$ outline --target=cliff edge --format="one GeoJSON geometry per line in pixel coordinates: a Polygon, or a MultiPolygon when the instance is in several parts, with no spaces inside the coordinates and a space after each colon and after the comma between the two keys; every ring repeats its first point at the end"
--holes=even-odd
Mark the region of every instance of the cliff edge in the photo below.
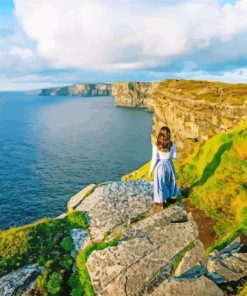
{"type": "Polygon", "coordinates": [[[154,142],[157,137],[160,127],[168,125],[180,151],[180,156],[183,158],[192,153],[197,143],[202,143],[218,133],[227,131],[233,128],[239,123],[247,119],[247,84],[233,84],[217,82],[186,80],[176,80],[168,79],[160,82],[123,82],[113,84],[113,94],[117,106],[138,107],[143,107],[148,109],[153,112],[153,127],[151,137],[151,142],[154,142]]]}
{"type": "Polygon", "coordinates": [[[111,84],[101,83],[79,83],[73,85],[67,86],[48,88],[42,89],[37,93],[42,96],[57,96],[62,95],[67,96],[65,95],[78,96],[111,96],[112,92],[111,84]]]}
{"type": "Polygon", "coordinates": [[[57,218],[44,218],[28,225],[9,229],[0,233],[0,295],[98,295],[135,296],[139,295],[164,296],[221,296],[246,295],[247,265],[247,211],[246,190],[247,156],[246,85],[234,85],[206,82],[167,80],[160,83],[120,83],[113,86],[116,103],[122,106],[135,107],[145,107],[154,112],[153,138],[157,133],[161,125],[169,125],[176,140],[181,157],[175,161],[177,180],[183,195],[171,200],[169,206],[160,212],[153,209],[153,177],[147,177],[150,161],[135,171],[123,176],[122,180],[91,184],[72,197],[68,203],[68,210],[57,218]]]}

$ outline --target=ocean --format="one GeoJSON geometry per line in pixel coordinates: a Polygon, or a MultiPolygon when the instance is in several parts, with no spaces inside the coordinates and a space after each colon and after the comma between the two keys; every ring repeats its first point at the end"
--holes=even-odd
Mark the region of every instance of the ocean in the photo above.
{"type": "Polygon", "coordinates": [[[152,113],[140,108],[117,107],[113,97],[86,97],[64,96],[41,96],[19,92],[0,92],[0,229],[26,224],[43,217],[56,217],[66,210],[66,205],[70,197],[89,184],[115,180],[120,180],[121,176],[137,168],[151,159],[151,145],[152,113]]]}

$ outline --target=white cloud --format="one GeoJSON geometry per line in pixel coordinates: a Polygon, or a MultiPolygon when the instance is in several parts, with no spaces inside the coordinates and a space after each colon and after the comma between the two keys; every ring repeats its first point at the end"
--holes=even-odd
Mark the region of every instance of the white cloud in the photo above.
{"type": "Polygon", "coordinates": [[[76,77],[72,75],[68,75],[61,73],[62,74],[55,73],[57,74],[51,73],[53,74],[27,74],[18,76],[10,77],[6,76],[8,75],[1,75],[0,73],[0,91],[9,90],[27,90],[44,88],[51,87],[55,87],[60,85],[64,85],[64,81],[69,81],[68,85],[73,83],[73,81],[78,77],[76,77]]]}
{"type": "Polygon", "coordinates": [[[28,48],[27,48],[14,47],[10,49],[9,53],[10,55],[20,57],[20,58],[25,60],[33,57],[34,55],[32,50],[28,48]]]}
{"type": "Polygon", "coordinates": [[[231,71],[225,71],[224,73],[220,74],[214,74],[201,71],[190,72],[186,72],[178,73],[177,76],[181,78],[187,79],[204,80],[213,81],[217,81],[233,83],[246,83],[247,72],[247,68],[241,68],[231,71]]]}
{"type": "Polygon", "coordinates": [[[172,74],[167,72],[150,72],[150,77],[151,77],[156,81],[160,81],[167,78],[185,79],[198,80],[217,81],[233,83],[246,83],[247,81],[246,79],[247,75],[247,68],[241,68],[230,71],[226,71],[221,73],[209,73],[205,71],[199,70],[195,71],[191,71],[186,69],[180,72],[173,72],[172,74]]]}
{"type": "Polygon", "coordinates": [[[177,2],[143,1],[69,0],[34,0],[30,1],[22,0],[15,0],[16,15],[25,32],[37,43],[37,51],[40,56],[50,61],[50,65],[54,67],[72,67],[84,69],[123,70],[151,68],[167,64],[177,56],[192,52],[210,46],[214,39],[224,42],[231,40],[236,35],[247,31],[247,0],[239,0],[235,5],[227,4],[221,7],[216,0],[192,1],[185,0],[177,2]]]}

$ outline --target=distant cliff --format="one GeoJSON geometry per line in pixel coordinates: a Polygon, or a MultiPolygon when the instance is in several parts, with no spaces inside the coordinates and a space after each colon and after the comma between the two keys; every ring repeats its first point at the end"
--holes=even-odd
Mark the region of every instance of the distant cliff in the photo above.
{"type": "Polygon", "coordinates": [[[115,102],[117,106],[139,107],[145,107],[153,112],[153,128],[151,138],[153,143],[157,135],[161,126],[166,125],[170,127],[174,139],[180,149],[180,156],[193,151],[194,145],[210,138],[217,133],[231,129],[240,122],[246,119],[247,109],[246,99],[247,89],[247,84],[230,84],[217,82],[182,80],[172,80],[168,79],[159,83],[155,82],[136,82],[132,83],[124,82],[113,84],[113,89],[112,93],[115,98],[115,102]]]}
{"type": "Polygon", "coordinates": [[[39,95],[46,96],[63,95],[82,96],[111,96],[112,92],[111,90],[112,90],[111,84],[103,83],[78,83],[80,84],[76,84],[69,86],[57,87],[53,88],[49,88],[41,89],[39,93],[39,95]]]}
{"type": "Polygon", "coordinates": [[[116,82],[118,83],[113,83],[112,88],[112,94],[115,98],[115,101],[117,106],[137,107],[145,107],[151,110],[153,110],[151,104],[150,106],[150,101],[151,95],[153,91],[159,84],[158,82],[116,82]]]}

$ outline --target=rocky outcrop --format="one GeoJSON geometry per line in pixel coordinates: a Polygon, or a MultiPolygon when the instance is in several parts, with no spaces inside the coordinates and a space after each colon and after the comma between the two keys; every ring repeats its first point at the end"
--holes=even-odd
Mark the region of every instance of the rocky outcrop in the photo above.
{"type": "Polygon", "coordinates": [[[172,280],[167,280],[162,283],[157,289],[155,289],[151,296],[163,296],[167,295],[172,296],[177,296],[181,295],[187,296],[185,295],[192,296],[223,296],[224,294],[222,290],[215,284],[207,278],[204,276],[199,277],[201,278],[196,279],[193,281],[188,281],[180,282],[172,280]]]}
{"type": "Polygon", "coordinates": [[[80,84],[75,84],[70,86],[66,86],[60,87],[41,89],[38,95],[47,96],[52,96],[56,95],[56,96],[60,95],[83,96],[111,96],[112,90],[111,92],[112,87],[111,84],[101,83],[78,83],[80,84]]]}
{"type": "Polygon", "coordinates": [[[115,100],[116,106],[135,107],[142,107],[146,108],[150,110],[153,110],[152,106],[150,105],[150,101],[151,95],[154,90],[158,85],[158,83],[156,82],[117,82],[112,85],[112,94],[115,98],[115,100]]]}
{"type": "Polygon", "coordinates": [[[188,250],[184,255],[173,274],[176,276],[180,276],[185,272],[191,269],[195,266],[205,266],[206,264],[206,258],[204,254],[204,247],[202,243],[199,239],[198,239],[194,241],[191,250],[188,250]]]}
{"type": "Polygon", "coordinates": [[[221,277],[220,280],[221,282],[230,281],[237,281],[244,277],[247,277],[247,258],[246,247],[241,242],[239,236],[235,241],[228,245],[226,248],[219,252],[214,252],[208,256],[207,268],[210,273],[215,274],[215,273],[221,277]]]}
{"type": "Polygon", "coordinates": [[[109,241],[120,231],[121,237],[117,245],[93,252],[89,257],[86,264],[96,295],[134,296],[139,295],[165,296],[216,295],[226,295],[221,285],[225,283],[235,283],[246,277],[246,249],[239,238],[220,252],[213,252],[206,256],[204,246],[199,239],[197,224],[180,202],[158,212],[153,211],[152,181],[137,180],[139,181],[115,181],[103,183],[82,199],[75,209],[84,212],[88,218],[90,238],[95,243],[102,240],[109,241]],[[221,269],[215,266],[224,260],[224,267],[230,273],[234,272],[235,277],[225,277],[221,269]]]}
{"type": "Polygon", "coordinates": [[[70,235],[73,241],[74,247],[74,248],[71,252],[71,256],[74,258],[76,258],[76,256],[80,250],[86,246],[89,241],[89,239],[87,233],[84,229],[78,228],[74,228],[70,230],[70,235]]]}
{"type": "Polygon", "coordinates": [[[246,119],[247,109],[246,99],[247,85],[243,84],[229,84],[217,82],[182,80],[168,80],[160,82],[117,82],[112,84],[102,83],[82,83],[69,86],[43,89],[40,91],[40,95],[62,95],[97,96],[114,96],[116,106],[135,107],[145,108],[153,113],[153,126],[151,140],[154,143],[161,126],[168,125],[171,129],[173,138],[176,142],[180,152],[178,156],[182,157],[194,150],[195,143],[205,141],[217,133],[231,129],[240,122],[246,119]]]}
{"type": "Polygon", "coordinates": [[[246,99],[247,85],[241,85],[202,81],[176,80],[166,80],[160,83],[154,82],[145,83],[141,82],[129,83],[117,83],[113,85],[113,95],[115,98],[116,105],[120,106],[137,107],[145,107],[153,112],[153,126],[151,140],[154,143],[159,131],[162,126],[167,125],[170,127],[173,137],[176,142],[180,152],[178,156],[182,157],[194,150],[195,143],[200,143],[221,132],[231,129],[240,122],[246,119],[247,110],[246,99]]]}
{"type": "Polygon", "coordinates": [[[30,264],[24,266],[18,270],[14,271],[7,275],[1,278],[0,279],[0,294],[1,296],[24,295],[31,289],[34,282],[38,275],[44,271],[44,268],[35,266],[34,264],[30,264]]]}
{"type": "MultiPolygon", "coordinates": [[[[89,226],[87,230],[76,228],[70,229],[70,235],[74,243],[75,247],[71,252],[72,257],[80,264],[84,263],[75,257],[81,250],[84,258],[92,246],[96,246],[89,256],[85,263],[96,295],[137,296],[141,295],[164,296],[189,296],[194,295],[215,296],[228,295],[225,291],[225,286],[236,285],[246,279],[246,242],[239,237],[221,251],[214,251],[206,256],[205,247],[199,238],[199,232],[197,223],[180,201],[160,211],[153,211],[153,181],[137,180],[139,181],[116,181],[104,182],[97,185],[91,184],[78,194],[74,196],[68,204],[70,211],[74,210],[81,211],[86,215],[89,226]],[[112,245],[107,244],[117,237],[117,243],[112,245]],[[102,241],[105,246],[102,249],[102,241]],[[98,242],[101,247],[97,248],[98,242]]],[[[0,295],[24,295],[33,287],[35,279],[43,270],[35,265],[29,265],[0,278],[0,295]]],[[[78,273],[78,266],[74,263],[73,272],[78,273]]]]}
{"type": "Polygon", "coordinates": [[[87,186],[80,191],[78,193],[71,197],[67,205],[68,209],[68,210],[72,210],[76,208],[89,194],[90,193],[96,188],[96,184],[91,184],[87,186]]]}
{"type": "Polygon", "coordinates": [[[136,216],[141,215],[147,212],[151,209],[153,203],[152,196],[152,186],[151,182],[144,181],[128,182],[115,181],[98,187],[93,191],[89,198],[86,198],[74,209],[83,211],[86,215],[90,224],[90,232],[93,239],[97,240],[101,240],[106,232],[112,231],[116,226],[123,224],[127,224],[129,219],[136,216]]]}

